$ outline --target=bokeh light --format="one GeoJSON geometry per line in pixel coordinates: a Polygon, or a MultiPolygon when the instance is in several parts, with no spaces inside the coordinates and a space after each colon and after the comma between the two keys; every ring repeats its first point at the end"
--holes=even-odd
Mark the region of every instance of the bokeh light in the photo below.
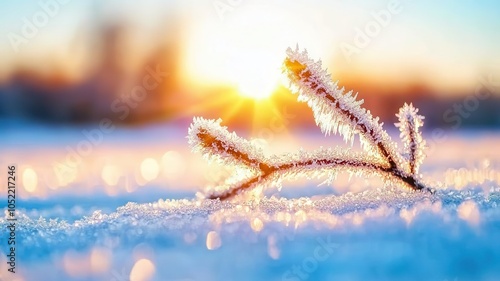
{"type": "Polygon", "coordinates": [[[152,280],[153,277],[155,272],[155,266],[150,260],[146,259],[139,259],[134,265],[130,273],[130,281],[145,281],[152,280]]]}
{"type": "Polygon", "coordinates": [[[27,191],[31,193],[35,192],[36,189],[38,184],[38,177],[35,171],[31,168],[26,168],[23,173],[22,178],[23,185],[26,191],[27,191]]]}
{"type": "Polygon", "coordinates": [[[105,183],[109,185],[114,186],[117,184],[119,179],[121,175],[120,171],[118,167],[114,165],[107,165],[102,169],[102,173],[101,176],[105,183]]]}
{"type": "Polygon", "coordinates": [[[157,177],[159,173],[159,167],[158,163],[155,159],[151,158],[145,158],[141,163],[141,164],[140,168],[142,177],[147,181],[151,181],[157,178],[157,177]]]}
{"type": "Polygon", "coordinates": [[[167,152],[162,156],[161,160],[163,171],[163,172],[167,178],[172,180],[182,176],[185,171],[186,165],[184,157],[177,151],[172,150],[167,152]]]}
{"type": "Polygon", "coordinates": [[[222,242],[219,235],[216,231],[209,231],[206,238],[206,245],[207,249],[211,250],[215,250],[222,246],[222,242]]]}

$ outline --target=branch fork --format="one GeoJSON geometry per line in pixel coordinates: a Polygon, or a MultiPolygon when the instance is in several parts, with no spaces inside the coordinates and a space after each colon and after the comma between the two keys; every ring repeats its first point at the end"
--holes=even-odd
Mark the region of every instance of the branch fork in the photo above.
{"type": "Polygon", "coordinates": [[[370,112],[361,107],[363,100],[357,100],[352,91],[347,93],[330,80],[329,74],[321,68],[321,63],[310,60],[306,51],[300,52],[296,50],[288,49],[283,69],[289,79],[291,90],[298,93],[298,100],[307,103],[313,111],[316,123],[326,135],[333,133],[342,135],[345,141],[352,144],[356,135],[360,138],[363,153],[354,152],[349,149],[320,149],[310,152],[301,151],[284,155],[264,156],[262,150],[249,141],[239,137],[234,132],[230,134],[226,127],[220,126],[221,120],[210,120],[195,117],[188,131],[188,141],[194,151],[200,152],[209,159],[237,168],[235,175],[206,193],[207,198],[224,200],[232,198],[246,191],[271,185],[280,187],[283,180],[302,176],[311,177],[328,177],[328,181],[332,181],[337,173],[342,170],[358,175],[379,174],[386,183],[399,183],[413,190],[432,190],[420,181],[419,168],[425,157],[423,152],[425,144],[420,131],[424,117],[417,114],[418,110],[411,105],[405,104],[396,115],[400,121],[396,125],[400,130],[400,135],[403,145],[403,153],[397,151],[397,145],[383,129],[377,118],[373,118],[370,112]]]}

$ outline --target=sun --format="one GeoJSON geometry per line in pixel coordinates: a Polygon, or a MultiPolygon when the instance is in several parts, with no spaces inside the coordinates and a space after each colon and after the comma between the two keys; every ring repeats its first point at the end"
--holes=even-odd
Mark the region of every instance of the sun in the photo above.
{"type": "Polygon", "coordinates": [[[224,85],[232,88],[237,95],[246,99],[263,100],[269,98],[282,82],[282,66],[284,55],[284,51],[289,44],[286,40],[282,39],[277,42],[274,33],[270,33],[265,36],[260,32],[256,32],[253,27],[248,30],[249,24],[248,20],[240,19],[239,25],[226,29],[219,26],[204,27],[203,31],[192,37],[186,51],[187,55],[183,63],[187,76],[192,78],[195,84],[216,85],[224,85]]]}
{"type": "Polygon", "coordinates": [[[236,82],[239,94],[244,97],[260,100],[268,98],[272,95],[279,83],[280,79],[280,74],[279,70],[275,72],[273,67],[268,70],[257,68],[253,71],[247,70],[245,74],[237,78],[235,82],[236,82]]]}
{"type": "Polygon", "coordinates": [[[270,97],[276,89],[283,79],[281,68],[280,56],[274,55],[270,53],[262,51],[259,52],[255,51],[252,55],[247,55],[244,57],[240,57],[238,64],[234,66],[234,74],[231,79],[236,86],[239,94],[244,97],[251,98],[257,100],[262,100],[270,97]]]}

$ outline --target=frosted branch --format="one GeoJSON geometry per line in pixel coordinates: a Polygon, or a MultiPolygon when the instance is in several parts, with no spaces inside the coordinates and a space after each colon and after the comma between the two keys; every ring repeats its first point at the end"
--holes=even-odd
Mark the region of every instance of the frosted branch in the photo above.
{"type": "Polygon", "coordinates": [[[362,146],[367,152],[372,153],[378,152],[393,167],[402,162],[391,140],[387,133],[382,129],[382,125],[378,121],[378,117],[374,119],[370,112],[361,107],[363,100],[356,100],[358,94],[354,95],[352,91],[345,93],[344,88],[339,88],[336,83],[332,83],[328,73],[321,68],[321,61],[315,62],[308,57],[307,51],[300,52],[289,48],[287,51],[287,57],[284,63],[284,70],[290,80],[292,86],[292,90],[297,90],[299,95],[298,100],[305,102],[310,106],[313,111],[316,122],[325,134],[336,133],[343,135],[345,141],[352,144],[354,139],[354,134],[359,134],[362,146]]]}
{"type": "Polygon", "coordinates": [[[359,135],[364,152],[360,153],[345,149],[321,149],[311,152],[300,152],[266,158],[260,149],[248,141],[239,137],[220,125],[221,120],[208,120],[201,118],[194,118],[188,134],[189,143],[195,151],[199,151],[207,158],[226,165],[241,166],[234,176],[221,185],[215,187],[206,194],[208,198],[225,200],[233,197],[247,190],[269,186],[280,186],[283,180],[301,176],[334,178],[338,171],[344,170],[356,175],[369,174],[367,175],[379,174],[387,183],[398,182],[414,190],[432,190],[424,185],[418,178],[418,169],[424,158],[423,149],[425,145],[419,130],[423,123],[423,118],[411,104],[403,106],[397,115],[400,121],[396,126],[400,128],[405,152],[403,158],[397,150],[397,146],[383,129],[379,119],[372,116],[370,112],[361,107],[363,100],[356,100],[356,96],[339,88],[336,83],[332,83],[327,72],[321,68],[321,63],[310,60],[306,51],[301,52],[288,49],[284,65],[284,70],[298,94],[298,100],[307,103],[313,111],[316,122],[325,134],[338,133],[353,146],[354,135],[359,135]],[[238,172],[245,169],[249,172],[238,172]]]}
{"type": "Polygon", "coordinates": [[[347,150],[320,149],[312,152],[302,152],[277,156],[273,156],[269,159],[250,156],[241,145],[250,143],[229,132],[223,126],[217,131],[217,135],[211,133],[214,131],[209,128],[220,121],[197,118],[193,123],[192,128],[196,126],[196,130],[190,129],[189,139],[195,139],[193,150],[204,150],[209,153],[221,156],[217,159],[223,163],[227,161],[239,161],[246,167],[256,172],[249,177],[230,181],[207,192],[206,197],[210,199],[218,199],[223,200],[231,198],[247,190],[266,185],[280,185],[284,179],[306,176],[322,177],[335,174],[342,170],[351,172],[355,174],[379,174],[388,180],[398,180],[413,189],[423,189],[424,185],[412,177],[393,168],[379,158],[365,153],[357,153],[347,150]],[[240,143],[227,141],[229,139],[237,139],[240,143]]]}
{"type": "Polygon", "coordinates": [[[419,171],[419,168],[425,157],[424,151],[425,145],[425,140],[423,140],[420,129],[423,125],[424,116],[418,115],[418,110],[411,104],[409,105],[405,103],[396,115],[400,121],[396,125],[400,131],[400,137],[404,146],[404,155],[408,161],[410,173],[413,175],[417,175],[419,171]]]}
{"type": "Polygon", "coordinates": [[[196,150],[200,152],[209,159],[228,165],[243,165],[247,167],[260,169],[259,165],[264,165],[262,161],[264,157],[261,149],[256,147],[248,141],[237,136],[236,133],[228,133],[227,128],[220,125],[221,119],[215,120],[210,120],[202,118],[194,118],[192,123],[188,131],[188,143],[196,150]]]}

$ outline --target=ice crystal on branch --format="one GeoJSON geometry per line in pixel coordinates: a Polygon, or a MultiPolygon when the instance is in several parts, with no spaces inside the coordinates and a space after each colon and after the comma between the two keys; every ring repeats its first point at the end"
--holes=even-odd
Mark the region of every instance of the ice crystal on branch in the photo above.
{"type": "Polygon", "coordinates": [[[315,62],[309,58],[307,52],[293,51],[290,47],[287,51],[288,56],[285,60],[284,65],[284,69],[293,86],[295,85],[299,93],[299,101],[304,101],[312,108],[316,122],[320,127],[324,133],[329,134],[330,132],[342,134],[345,141],[352,144],[354,139],[354,134],[360,134],[361,143],[364,149],[369,153],[379,152],[382,156],[388,160],[390,165],[394,166],[401,160],[388,135],[382,128],[382,124],[378,123],[378,118],[373,118],[370,112],[361,107],[363,100],[356,100],[357,93],[355,96],[352,91],[345,93],[344,88],[338,88],[337,83],[332,82],[327,72],[321,68],[321,62],[315,62]]]}
{"type": "Polygon", "coordinates": [[[418,114],[418,110],[411,104],[409,105],[405,103],[396,115],[400,121],[396,125],[400,130],[400,136],[404,146],[404,155],[407,159],[409,166],[410,174],[417,175],[419,171],[419,167],[422,163],[425,157],[424,150],[425,144],[419,128],[423,126],[423,121],[424,117],[418,114]]]}
{"type": "Polygon", "coordinates": [[[222,120],[209,120],[202,118],[195,118],[188,131],[188,142],[192,147],[197,149],[210,160],[218,161],[228,165],[242,164],[248,167],[258,168],[259,165],[264,157],[261,149],[257,148],[248,141],[239,137],[234,133],[229,133],[226,127],[222,127],[220,124],[222,120]]]}
{"type": "Polygon", "coordinates": [[[379,122],[370,112],[361,107],[363,100],[357,100],[351,91],[347,93],[330,80],[329,74],[322,69],[321,62],[315,62],[309,58],[307,52],[288,49],[284,65],[284,71],[290,80],[293,89],[299,93],[298,100],[307,103],[313,111],[316,122],[325,134],[338,133],[353,146],[354,135],[359,135],[364,152],[360,153],[344,149],[321,149],[311,152],[300,151],[296,153],[267,157],[263,155],[262,150],[246,140],[239,137],[220,125],[221,120],[208,120],[195,117],[188,133],[189,143],[195,151],[199,151],[210,160],[214,160],[237,168],[234,176],[207,192],[206,197],[221,200],[231,198],[244,191],[269,186],[280,186],[283,180],[298,177],[327,177],[330,181],[341,169],[355,175],[370,174],[378,174],[388,183],[400,183],[414,190],[430,190],[418,179],[418,169],[424,158],[423,149],[425,145],[419,130],[423,123],[423,118],[412,105],[405,105],[397,115],[400,121],[397,125],[400,129],[405,153],[402,157],[395,144],[379,122]]]}

